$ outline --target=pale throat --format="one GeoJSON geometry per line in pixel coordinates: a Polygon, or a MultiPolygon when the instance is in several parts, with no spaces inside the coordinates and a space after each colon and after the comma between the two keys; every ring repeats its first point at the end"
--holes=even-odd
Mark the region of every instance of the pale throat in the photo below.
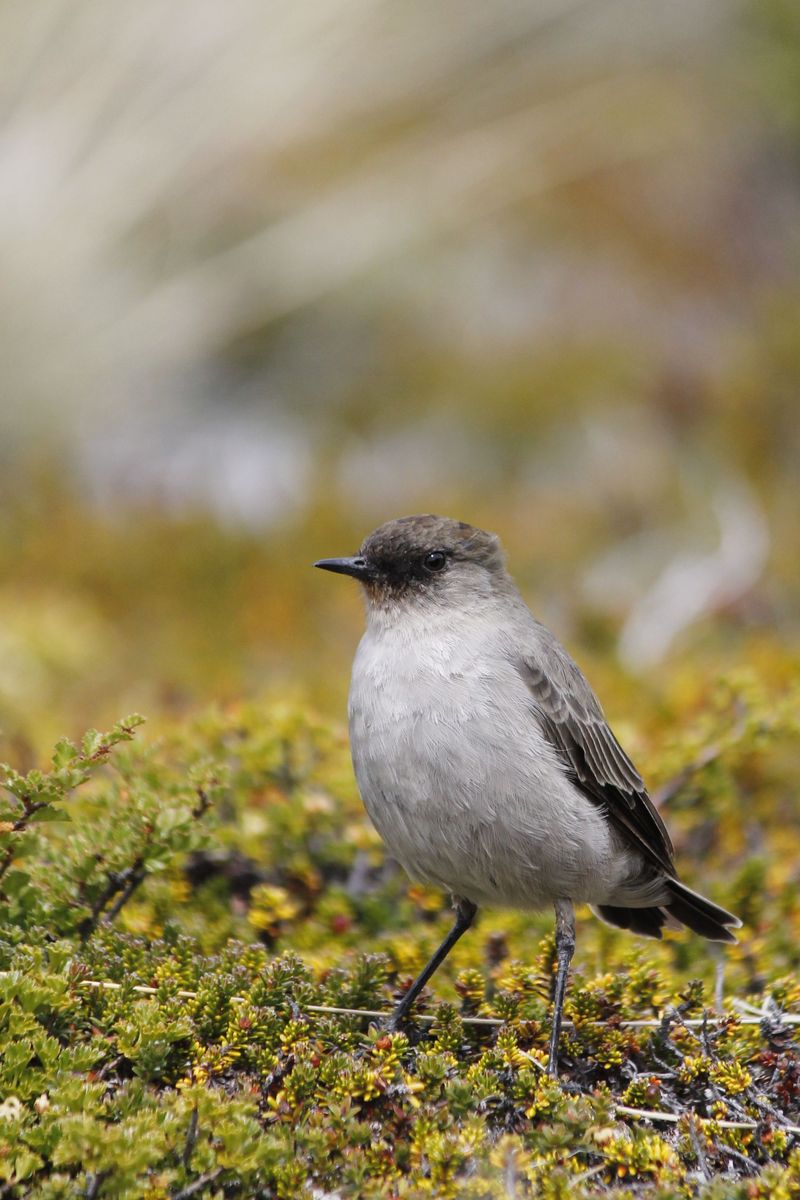
{"type": "Polygon", "coordinates": [[[413,649],[423,642],[434,647],[437,657],[451,653],[462,642],[486,641],[487,631],[487,612],[486,597],[474,596],[465,603],[461,596],[445,593],[435,595],[423,591],[397,598],[385,599],[375,602],[368,598],[366,604],[366,631],[368,636],[384,643],[398,643],[413,649]]]}

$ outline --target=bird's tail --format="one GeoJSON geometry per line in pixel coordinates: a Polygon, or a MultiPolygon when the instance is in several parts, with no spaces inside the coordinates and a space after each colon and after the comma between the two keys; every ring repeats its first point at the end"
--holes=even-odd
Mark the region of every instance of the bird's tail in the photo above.
{"type": "Polygon", "coordinates": [[[742,927],[738,918],[673,878],[668,878],[664,881],[670,897],[659,907],[632,908],[604,905],[594,906],[593,911],[608,923],[644,936],[661,938],[663,928],[677,928],[685,926],[707,939],[718,942],[735,943],[736,939],[731,929],[742,927]]]}

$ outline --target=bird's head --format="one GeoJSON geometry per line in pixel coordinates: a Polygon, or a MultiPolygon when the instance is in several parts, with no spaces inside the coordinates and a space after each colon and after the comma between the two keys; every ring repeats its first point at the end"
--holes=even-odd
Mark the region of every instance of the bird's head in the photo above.
{"type": "Polygon", "coordinates": [[[368,536],[355,556],[320,560],[315,563],[316,567],[356,578],[363,585],[369,606],[384,608],[427,600],[442,605],[459,605],[474,593],[483,594],[492,590],[493,582],[505,576],[503,552],[498,538],[492,534],[460,521],[429,514],[399,518],[385,523],[368,536]]]}

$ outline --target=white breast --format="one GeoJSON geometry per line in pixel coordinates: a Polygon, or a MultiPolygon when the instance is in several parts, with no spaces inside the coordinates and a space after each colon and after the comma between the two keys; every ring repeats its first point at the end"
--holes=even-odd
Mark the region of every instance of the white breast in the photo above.
{"type": "Polygon", "coordinates": [[[602,903],[631,871],[631,857],[620,847],[601,812],[570,783],[554,750],[543,736],[532,709],[529,693],[515,666],[504,625],[487,621],[483,611],[472,616],[435,610],[406,613],[400,621],[373,624],[362,639],[354,663],[350,697],[350,737],[356,777],[367,811],[390,851],[413,878],[425,880],[472,901],[538,909],[559,897],[602,903]]]}

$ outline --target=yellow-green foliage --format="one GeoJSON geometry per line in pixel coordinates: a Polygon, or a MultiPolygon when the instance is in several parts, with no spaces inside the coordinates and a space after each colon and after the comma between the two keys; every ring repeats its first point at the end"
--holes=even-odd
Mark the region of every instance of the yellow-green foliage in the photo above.
{"type": "Polygon", "coordinates": [[[651,774],[663,782],[684,771],[667,804],[686,875],[747,919],[739,945],[722,957],[691,935],[644,943],[589,919],[581,924],[558,1084],[543,1075],[554,959],[550,917],[492,912],[457,947],[416,1011],[434,1017],[387,1036],[361,1016],[314,1011],[320,1007],[385,1011],[448,927],[446,898],[409,883],[386,863],[354,792],[344,732],[294,706],[253,706],[208,713],[145,742],[134,734],[139,717],[55,749],[50,770],[23,775],[4,767],[0,828],[0,877],[5,913],[0,944],[0,1175],[4,1197],[76,1196],[469,1197],[703,1196],[705,1200],[800,1195],[798,1135],[786,1127],[800,1123],[800,1047],[780,1012],[800,1013],[800,902],[794,876],[800,841],[794,820],[798,693],[769,691],[753,672],[717,684],[693,710],[681,688],[664,702],[691,710],[678,731],[650,747],[651,774]],[[762,1006],[768,992],[775,1001],[761,1025],[745,1023],[733,998],[762,1006]],[[724,963],[725,1017],[709,1012],[719,963],[724,963]],[[502,1026],[469,1024],[473,1015],[504,1018],[502,1026]],[[678,1119],[658,1122],[640,1115],[655,1110],[678,1119]]]}

